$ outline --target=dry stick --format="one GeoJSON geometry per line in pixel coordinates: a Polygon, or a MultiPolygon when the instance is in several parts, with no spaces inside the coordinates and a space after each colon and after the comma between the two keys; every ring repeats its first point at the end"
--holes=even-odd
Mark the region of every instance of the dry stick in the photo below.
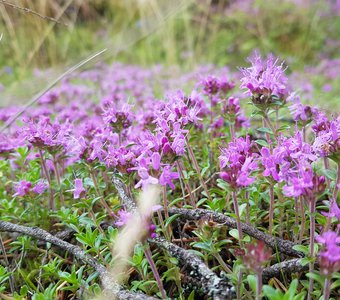
{"type": "MultiPolygon", "coordinates": [[[[280,253],[291,256],[299,257],[303,257],[305,255],[301,252],[297,251],[291,248],[296,244],[291,241],[285,240],[278,238],[274,237],[259,230],[251,226],[244,223],[241,223],[242,232],[258,240],[262,240],[265,244],[275,250],[278,249],[280,253]]],[[[237,221],[233,218],[223,215],[223,214],[203,209],[192,209],[176,208],[172,208],[168,210],[170,215],[177,214],[181,215],[178,217],[188,220],[198,220],[202,218],[202,217],[209,218],[218,223],[226,225],[232,228],[237,228],[237,221]]]]}
{"type": "Polygon", "coordinates": [[[294,259],[275,264],[271,266],[264,269],[263,272],[262,279],[263,283],[267,283],[271,278],[280,276],[281,273],[289,274],[306,271],[308,270],[308,265],[301,265],[302,259],[298,258],[299,259],[294,259]]]}
{"type": "Polygon", "coordinates": [[[195,278],[199,280],[199,283],[204,292],[212,296],[214,300],[220,300],[233,299],[234,295],[234,289],[227,280],[219,277],[212,271],[208,268],[204,262],[196,255],[178,246],[171,243],[160,237],[155,237],[157,238],[147,240],[152,244],[167,251],[170,255],[177,258],[181,266],[183,266],[190,271],[190,276],[195,278]]]}
{"type": "Polygon", "coordinates": [[[43,19],[54,22],[61,25],[68,26],[68,24],[63,23],[52,17],[45,16],[37,12],[25,7],[21,7],[16,5],[12,3],[10,3],[5,0],[0,0],[0,4],[1,3],[6,6],[8,6],[14,9],[25,12],[26,13],[31,14],[43,19]]]}
{"type": "Polygon", "coordinates": [[[116,297],[119,299],[131,299],[150,300],[155,298],[147,296],[142,294],[138,294],[122,290],[122,287],[113,280],[108,270],[95,259],[79,247],[64,241],[54,236],[46,231],[41,229],[37,227],[29,227],[15,224],[10,222],[0,221],[0,231],[13,232],[21,233],[35,238],[43,241],[48,242],[71,253],[78,259],[84,263],[89,265],[93,268],[99,273],[101,281],[103,285],[104,289],[104,294],[110,297],[116,297]]]}
{"type": "Polygon", "coordinates": [[[122,201],[122,204],[131,212],[136,211],[137,209],[137,207],[135,201],[128,196],[126,188],[124,183],[115,175],[112,177],[112,181],[122,201]]]}

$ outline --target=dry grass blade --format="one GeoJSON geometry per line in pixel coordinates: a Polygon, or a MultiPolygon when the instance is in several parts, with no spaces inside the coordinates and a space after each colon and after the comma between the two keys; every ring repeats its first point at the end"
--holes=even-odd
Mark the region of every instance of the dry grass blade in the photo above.
{"type": "Polygon", "coordinates": [[[87,63],[91,61],[102,54],[108,50],[104,49],[92,55],[78,63],[69,69],[58,77],[45,88],[30,100],[20,111],[6,122],[0,129],[0,133],[1,133],[13,123],[19,117],[26,111],[26,109],[33,105],[36,102],[53,87],[60,81],[68,75],[80,68],[87,63]]]}
{"type": "Polygon", "coordinates": [[[50,21],[61,25],[68,26],[68,24],[66,24],[52,17],[45,16],[33,10],[26,7],[24,7],[18,6],[5,0],[0,0],[0,3],[4,5],[12,8],[23,12],[26,13],[31,14],[38,17],[48,21],[50,21]]]}

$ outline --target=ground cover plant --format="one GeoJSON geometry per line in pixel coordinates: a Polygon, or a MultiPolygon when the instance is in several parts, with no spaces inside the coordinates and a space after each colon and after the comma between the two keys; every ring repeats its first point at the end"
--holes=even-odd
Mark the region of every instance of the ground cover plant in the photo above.
{"type": "Polygon", "coordinates": [[[39,99],[37,104],[25,109],[17,105],[0,108],[1,131],[0,150],[0,220],[1,241],[0,296],[5,299],[158,299],[335,299],[339,298],[340,264],[338,191],[340,186],[340,118],[336,111],[327,112],[315,106],[303,104],[309,95],[302,89],[296,91],[297,74],[287,75],[287,66],[273,55],[262,56],[255,51],[238,71],[210,66],[202,66],[189,73],[177,73],[161,66],[145,68],[117,63],[111,65],[99,64],[93,69],[72,75],[39,99]]]}

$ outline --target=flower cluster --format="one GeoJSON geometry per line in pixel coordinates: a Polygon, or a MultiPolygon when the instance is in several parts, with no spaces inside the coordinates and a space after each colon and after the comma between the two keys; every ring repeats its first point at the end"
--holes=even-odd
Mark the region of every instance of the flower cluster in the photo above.
{"type": "Polygon", "coordinates": [[[316,237],[316,240],[323,245],[324,249],[320,253],[320,270],[323,275],[328,276],[335,272],[337,272],[340,268],[340,236],[338,236],[336,232],[331,231],[327,231],[321,235],[316,237]]]}
{"type": "Polygon", "coordinates": [[[247,186],[251,184],[255,181],[255,178],[250,175],[258,169],[258,155],[253,151],[254,146],[250,139],[249,135],[245,138],[242,137],[237,139],[233,142],[230,142],[227,148],[221,148],[221,155],[219,156],[221,172],[220,177],[229,184],[232,189],[234,189],[247,186]]]}
{"type": "Polygon", "coordinates": [[[273,100],[273,96],[275,96],[282,100],[284,100],[288,94],[287,78],[284,73],[286,69],[284,68],[283,63],[278,64],[278,60],[272,55],[268,56],[267,60],[263,61],[259,53],[255,52],[253,56],[248,59],[252,66],[248,68],[241,68],[240,70],[243,76],[241,79],[241,89],[246,89],[246,93],[252,97],[252,100],[256,105],[267,106],[271,104],[273,100]]]}
{"type": "Polygon", "coordinates": [[[257,242],[246,245],[246,249],[247,249],[246,253],[243,257],[244,264],[251,270],[257,273],[262,270],[263,266],[263,264],[267,262],[271,256],[271,252],[270,250],[266,248],[265,243],[262,241],[255,241],[257,242]]]}

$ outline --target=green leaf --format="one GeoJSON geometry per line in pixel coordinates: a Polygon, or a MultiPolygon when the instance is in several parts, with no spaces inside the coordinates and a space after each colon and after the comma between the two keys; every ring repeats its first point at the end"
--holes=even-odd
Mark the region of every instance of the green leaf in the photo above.
{"type": "Polygon", "coordinates": [[[279,131],[277,132],[288,130],[290,129],[290,126],[288,125],[282,125],[282,127],[281,125],[277,131],[279,131]]]}
{"type": "Polygon", "coordinates": [[[288,298],[285,300],[293,300],[293,299],[295,295],[298,284],[298,280],[296,279],[294,279],[291,283],[289,288],[288,291],[287,290],[285,297],[287,294],[288,298]]]}
{"type": "Polygon", "coordinates": [[[267,133],[273,135],[273,133],[271,129],[266,127],[262,127],[257,129],[256,130],[263,133],[267,133]]]}
{"type": "Polygon", "coordinates": [[[167,219],[166,218],[165,227],[167,227],[179,216],[181,215],[179,214],[175,214],[171,216],[167,219]]]}
{"type": "Polygon", "coordinates": [[[270,300],[282,300],[283,296],[282,292],[279,291],[268,285],[264,285],[263,288],[263,294],[270,300]]]}
{"type": "Polygon", "coordinates": [[[261,146],[265,147],[269,147],[269,143],[268,145],[267,141],[260,139],[256,140],[255,139],[255,143],[259,144],[261,146]]]}
{"type": "Polygon", "coordinates": [[[239,240],[239,234],[237,229],[231,229],[229,232],[230,235],[236,239],[239,240]]]}
{"type": "Polygon", "coordinates": [[[309,250],[307,246],[301,245],[296,245],[292,247],[294,250],[299,251],[305,254],[309,254],[309,250]]]}
{"type": "Polygon", "coordinates": [[[202,249],[208,252],[211,252],[212,248],[212,246],[206,243],[200,242],[198,242],[192,245],[197,248],[202,249]]]}
{"type": "Polygon", "coordinates": [[[193,290],[190,294],[188,298],[188,300],[195,300],[195,291],[193,290]]]}
{"type": "Polygon", "coordinates": [[[254,275],[248,275],[247,278],[248,283],[254,293],[256,292],[256,281],[257,283],[256,276],[254,275]]]}

